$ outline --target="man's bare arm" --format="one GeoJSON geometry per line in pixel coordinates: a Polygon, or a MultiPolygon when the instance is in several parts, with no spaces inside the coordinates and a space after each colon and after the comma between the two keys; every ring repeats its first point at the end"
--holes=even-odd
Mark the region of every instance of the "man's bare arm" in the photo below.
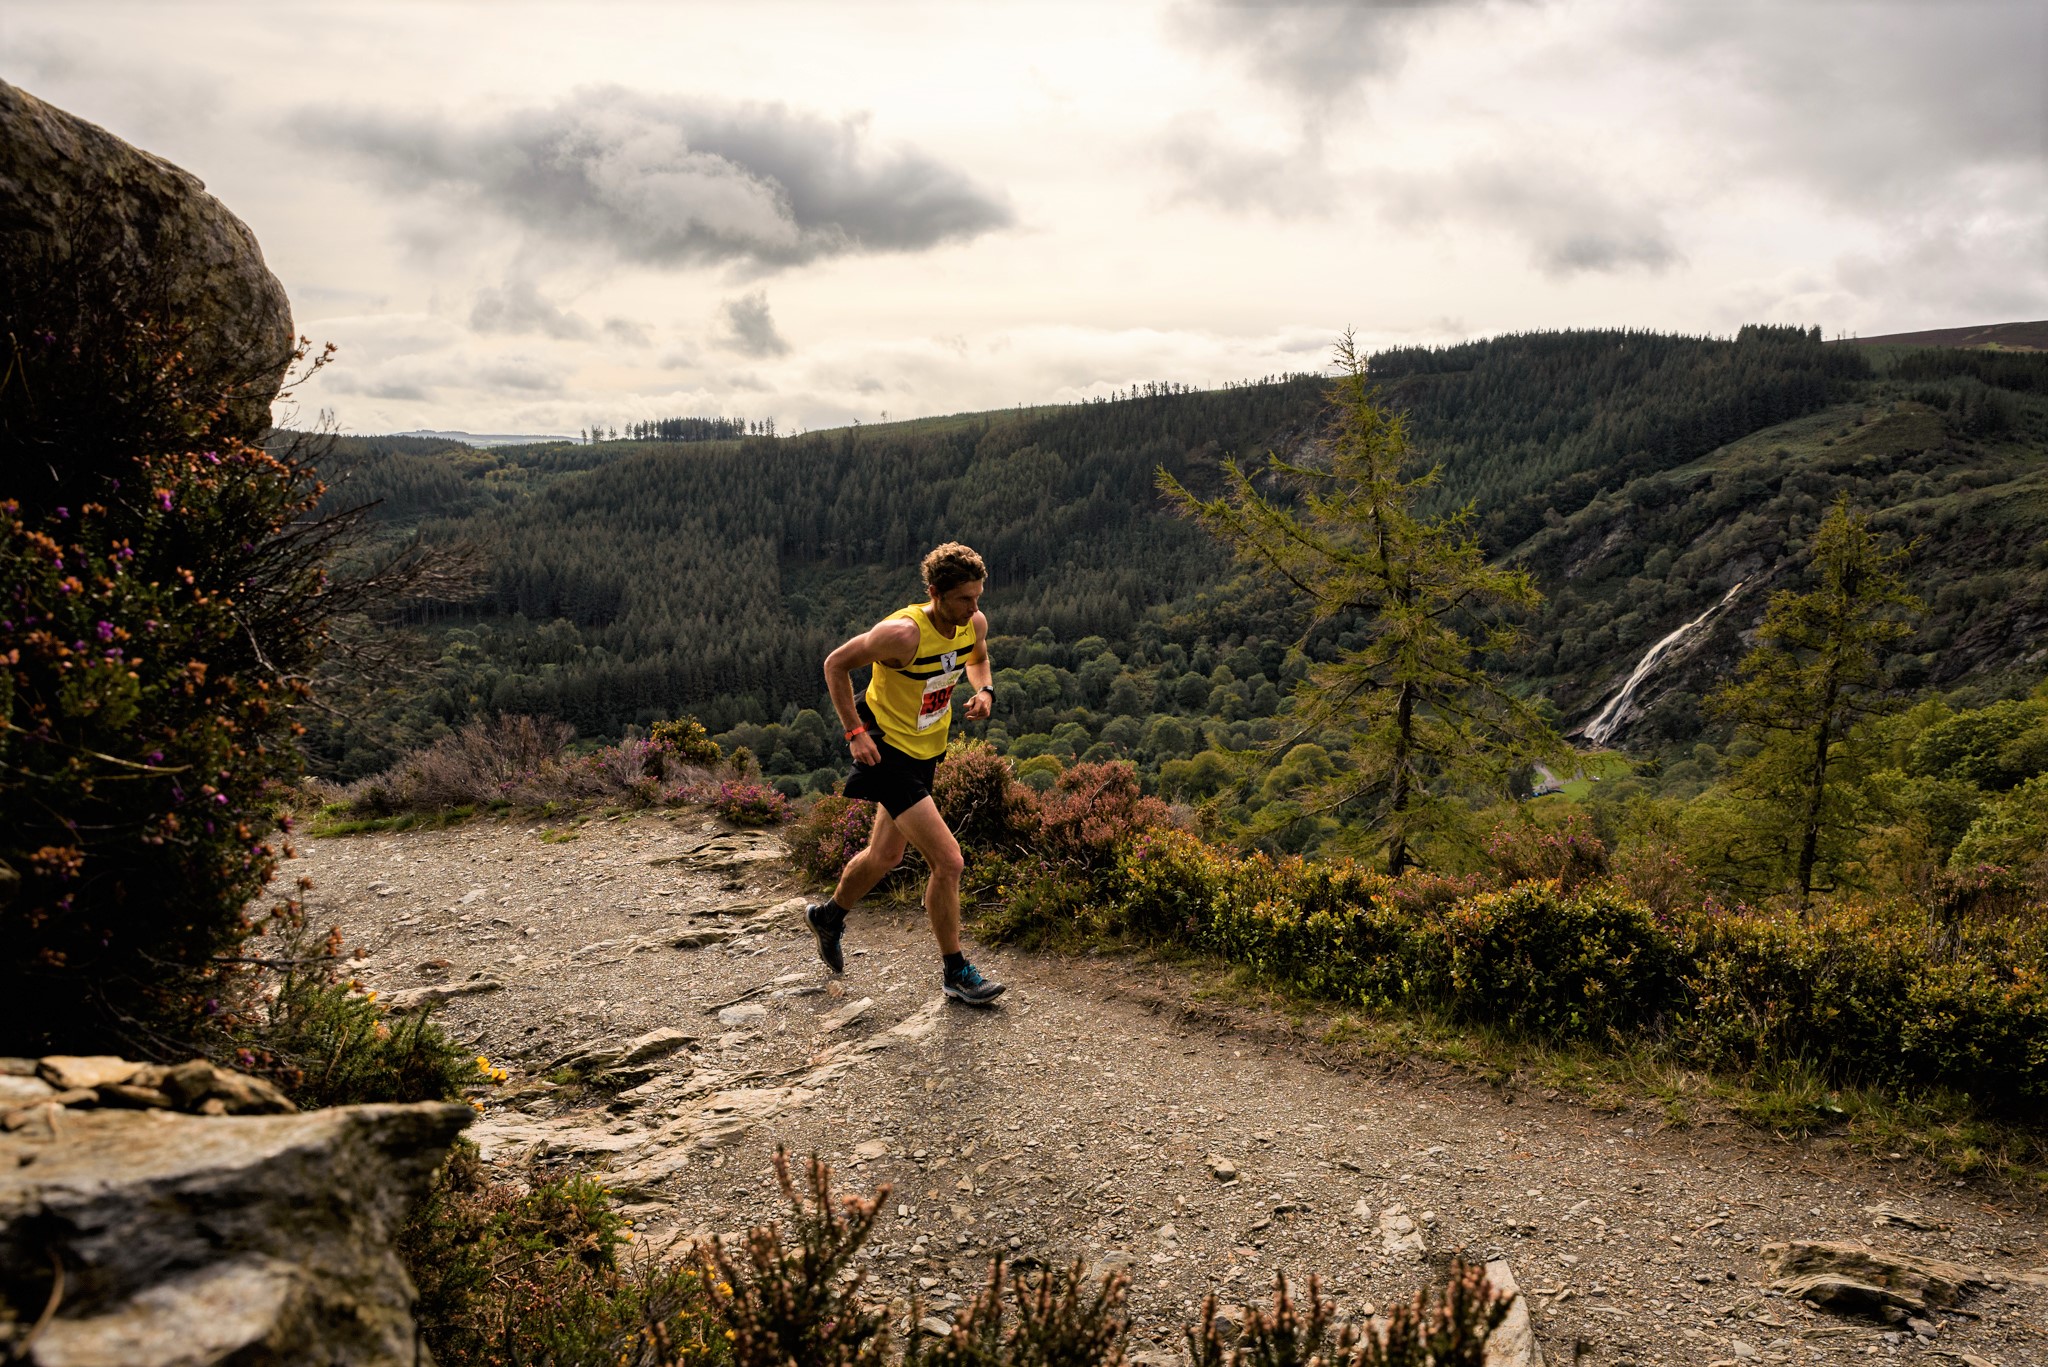
{"type": "Polygon", "coordinates": [[[980,691],[992,685],[992,666],[987,645],[988,625],[985,614],[978,611],[972,620],[976,635],[976,644],[965,667],[967,678],[976,691],[967,701],[963,713],[964,719],[977,721],[986,719],[992,712],[993,694],[980,691]]]}
{"type": "MultiPolygon", "coordinates": [[[[899,617],[882,622],[838,646],[825,660],[824,673],[829,695],[845,732],[861,726],[851,675],[856,668],[877,663],[902,664],[914,658],[919,636],[917,624],[899,617]]],[[[862,764],[873,764],[880,758],[873,737],[861,734],[848,743],[854,758],[862,764]]]]}

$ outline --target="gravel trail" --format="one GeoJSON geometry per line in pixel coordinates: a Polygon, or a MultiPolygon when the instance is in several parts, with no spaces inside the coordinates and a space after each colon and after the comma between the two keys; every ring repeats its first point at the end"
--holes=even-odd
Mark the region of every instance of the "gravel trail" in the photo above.
{"type": "Polygon", "coordinates": [[[366,951],[356,976],[385,995],[463,990],[438,1008],[444,1025],[512,1072],[473,1131],[491,1161],[601,1167],[646,1241],[737,1229],[780,1213],[768,1160],[777,1142],[832,1162],[840,1192],[892,1191],[866,1261],[872,1283],[944,1318],[984,1280],[988,1255],[1127,1270],[1138,1346],[1174,1351],[1205,1295],[1263,1302],[1277,1272],[1297,1281],[1314,1272],[1347,1316],[1412,1295],[1455,1254],[1509,1260],[1552,1364],[1821,1363],[1909,1358],[2015,1367],[2048,1364],[2048,1260],[2039,1210],[2015,1209],[1909,1161],[1870,1162],[1826,1141],[1786,1142],[1735,1125],[1659,1130],[1649,1113],[1608,1115],[1562,1099],[1510,1098],[1464,1077],[1333,1067],[1268,1015],[1197,1007],[1184,972],[1136,959],[1049,957],[975,947],[969,953],[1011,989],[993,1010],[973,1011],[940,998],[936,953],[916,908],[864,906],[848,925],[848,974],[835,983],[818,963],[778,846],[690,813],[590,821],[567,841],[530,822],[479,821],[448,830],[305,840],[299,868],[315,880],[308,913],[366,951]],[[1971,1265],[1997,1284],[1914,1328],[1825,1313],[1772,1294],[1764,1244],[1826,1238],[1971,1265]],[[554,1086],[545,1070],[573,1050],[623,1046],[659,1031],[604,1089],[554,1086]],[[1929,1228],[1913,1229],[1873,1211],[1885,1205],[1929,1228]]]}

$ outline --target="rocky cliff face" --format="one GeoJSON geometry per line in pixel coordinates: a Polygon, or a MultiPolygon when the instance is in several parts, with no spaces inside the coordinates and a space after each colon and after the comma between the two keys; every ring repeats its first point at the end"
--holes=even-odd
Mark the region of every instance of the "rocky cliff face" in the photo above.
{"type": "MultiPolygon", "coordinates": [[[[31,1102],[7,1112],[0,1134],[0,1349],[41,1367],[167,1367],[171,1364],[339,1364],[412,1367],[416,1358],[412,1283],[392,1251],[392,1235],[473,1113],[466,1105],[435,1103],[343,1107],[303,1114],[223,1115],[109,1107],[141,1104],[117,1092],[86,1109],[28,1096],[28,1079],[17,1079],[16,1100],[31,1102]]],[[[136,1085],[99,1081],[95,1091],[136,1085]]]]}
{"type": "Polygon", "coordinates": [[[293,349],[294,333],[285,289],[266,266],[252,231],[205,190],[200,179],[12,86],[0,81],[0,259],[12,294],[33,293],[45,317],[10,317],[15,342],[34,363],[41,332],[52,334],[54,347],[68,353],[78,326],[106,327],[112,318],[152,315],[185,331],[180,345],[201,405],[225,398],[230,404],[223,434],[253,436],[269,425],[269,411],[293,349]]]}

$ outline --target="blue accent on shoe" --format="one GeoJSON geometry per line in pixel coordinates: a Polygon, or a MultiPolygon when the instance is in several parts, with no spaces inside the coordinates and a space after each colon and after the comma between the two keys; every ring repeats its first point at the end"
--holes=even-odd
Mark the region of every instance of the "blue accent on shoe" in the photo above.
{"type": "Polygon", "coordinates": [[[813,932],[820,959],[833,974],[844,974],[844,959],[841,944],[844,922],[844,916],[833,917],[831,903],[808,906],[805,917],[813,932]]]}
{"type": "Polygon", "coordinates": [[[979,1006],[991,1003],[1006,990],[1006,985],[990,981],[971,963],[965,963],[957,970],[948,970],[943,975],[943,990],[945,995],[966,1004],[979,1006]]]}

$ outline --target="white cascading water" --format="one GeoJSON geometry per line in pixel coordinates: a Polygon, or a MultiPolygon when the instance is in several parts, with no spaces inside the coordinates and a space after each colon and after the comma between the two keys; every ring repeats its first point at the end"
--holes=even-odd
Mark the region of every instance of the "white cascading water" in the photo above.
{"type": "Polygon", "coordinates": [[[1579,734],[1594,746],[1604,746],[1626,721],[1624,710],[1638,687],[1664,657],[1682,641],[1726,606],[1744,586],[1745,580],[1736,584],[1717,602],[1695,618],[1681,625],[1656,642],[1637,663],[1618,692],[1606,703],[1596,716],[1579,730],[1579,734]]]}

